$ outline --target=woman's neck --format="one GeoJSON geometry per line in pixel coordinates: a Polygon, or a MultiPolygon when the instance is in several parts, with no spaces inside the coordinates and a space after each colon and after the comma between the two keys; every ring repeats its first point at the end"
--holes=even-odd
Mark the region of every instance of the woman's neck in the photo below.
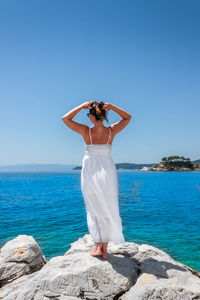
{"type": "Polygon", "coordinates": [[[97,121],[94,125],[95,128],[100,127],[105,127],[102,121],[98,123],[97,121]]]}

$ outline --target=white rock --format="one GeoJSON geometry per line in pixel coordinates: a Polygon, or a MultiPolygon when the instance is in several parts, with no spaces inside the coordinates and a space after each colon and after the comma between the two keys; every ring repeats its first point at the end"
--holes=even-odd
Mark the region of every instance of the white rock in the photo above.
{"type": "Polygon", "coordinates": [[[7,242],[0,250],[0,287],[9,282],[10,282],[23,275],[32,273],[40,269],[47,261],[42,252],[40,248],[35,240],[32,236],[24,235],[18,235],[17,237],[7,242]]]}
{"type": "Polygon", "coordinates": [[[149,171],[149,168],[145,166],[140,170],[143,171],[149,171]]]}
{"type": "Polygon", "coordinates": [[[165,252],[155,247],[145,244],[139,245],[135,243],[127,242],[119,245],[109,242],[107,260],[105,260],[100,257],[91,257],[90,252],[93,247],[93,243],[90,235],[86,234],[81,238],[71,244],[71,248],[62,256],[55,257],[50,260],[39,270],[34,273],[20,277],[12,282],[5,285],[0,291],[0,299],[7,300],[47,300],[51,299],[56,300],[96,299],[109,300],[113,299],[128,300],[183,300],[200,299],[200,274],[192,269],[194,273],[181,263],[176,261],[165,252]]]}

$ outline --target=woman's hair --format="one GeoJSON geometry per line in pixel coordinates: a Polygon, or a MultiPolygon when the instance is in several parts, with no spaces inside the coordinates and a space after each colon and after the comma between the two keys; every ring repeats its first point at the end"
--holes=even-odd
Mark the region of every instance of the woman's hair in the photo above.
{"type": "Polygon", "coordinates": [[[102,101],[100,102],[94,101],[90,104],[89,109],[89,114],[90,114],[94,115],[97,121],[100,120],[104,120],[104,119],[108,122],[107,116],[107,112],[105,108],[103,108],[104,104],[104,102],[102,101]]]}

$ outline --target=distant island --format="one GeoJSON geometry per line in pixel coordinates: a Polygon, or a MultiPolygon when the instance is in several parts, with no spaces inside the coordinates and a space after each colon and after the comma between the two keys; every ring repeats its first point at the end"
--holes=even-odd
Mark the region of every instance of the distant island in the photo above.
{"type": "Polygon", "coordinates": [[[175,155],[173,156],[163,157],[161,162],[152,166],[150,169],[152,171],[200,171],[200,160],[199,160],[192,162],[190,158],[186,158],[182,156],[175,155]]]}
{"type": "MultiPolygon", "coordinates": [[[[136,170],[140,170],[144,167],[151,167],[155,164],[154,163],[148,164],[143,164],[127,163],[117,163],[115,164],[116,168],[117,169],[121,169],[134,170],[132,169],[136,170]]],[[[73,169],[75,170],[79,170],[83,168],[80,166],[78,166],[73,169]]]]}

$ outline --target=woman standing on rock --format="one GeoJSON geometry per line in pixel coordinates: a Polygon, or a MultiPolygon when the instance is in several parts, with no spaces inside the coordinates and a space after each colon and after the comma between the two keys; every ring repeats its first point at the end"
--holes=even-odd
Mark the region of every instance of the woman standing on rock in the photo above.
{"type": "Polygon", "coordinates": [[[71,110],[62,117],[62,119],[67,126],[76,132],[82,135],[85,142],[85,154],[82,161],[81,180],[81,188],[85,203],[87,214],[87,223],[90,234],[95,246],[90,255],[95,256],[100,255],[104,258],[107,258],[107,250],[108,242],[111,241],[116,244],[120,244],[125,242],[122,230],[122,224],[119,212],[118,197],[118,185],[117,174],[115,164],[111,155],[112,142],[115,135],[127,126],[132,116],[124,110],[110,103],[92,101],[88,101],[71,110]],[[89,113],[87,114],[94,125],[92,128],[86,125],[78,123],[72,120],[77,113],[83,109],[89,109],[89,113]],[[105,119],[108,123],[107,114],[111,109],[120,115],[123,119],[116,123],[115,123],[108,127],[104,126],[103,121],[105,119]]]}

